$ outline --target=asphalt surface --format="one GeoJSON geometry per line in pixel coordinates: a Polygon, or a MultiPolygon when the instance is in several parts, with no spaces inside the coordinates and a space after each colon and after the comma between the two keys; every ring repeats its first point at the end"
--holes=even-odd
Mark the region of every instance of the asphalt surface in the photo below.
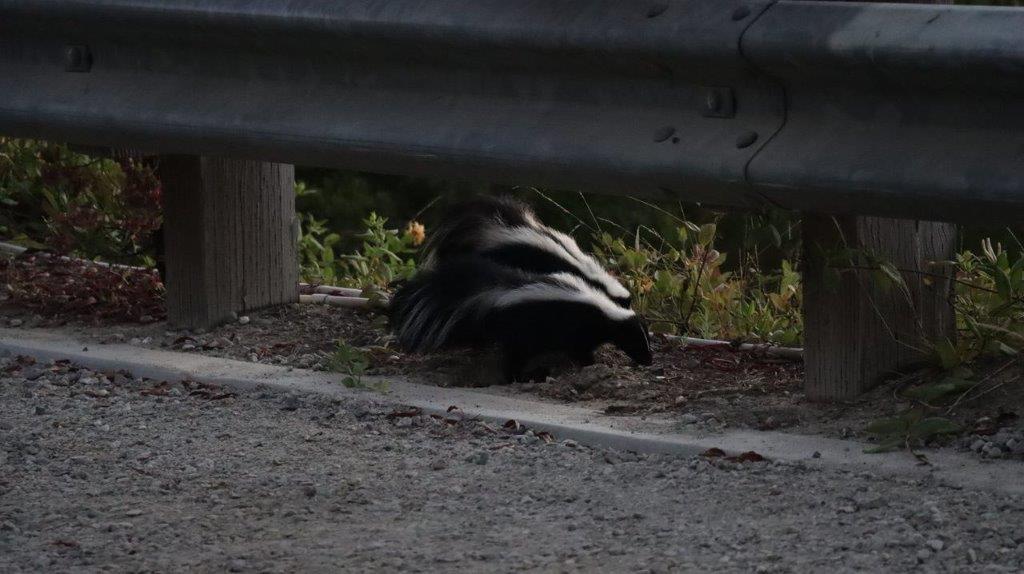
{"type": "Polygon", "coordinates": [[[685,458],[594,449],[520,428],[498,428],[452,413],[444,420],[363,399],[343,399],[260,391],[235,394],[222,389],[99,373],[62,364],[30,364],[0,357],[0,572],[224,572],[401,572],[620,571],[815,572],[1020,572],[1024,566],[1024,503],[1019,496],[857,473],[808,468],[799,463],[738,462],[702,457],[685,458]]]}

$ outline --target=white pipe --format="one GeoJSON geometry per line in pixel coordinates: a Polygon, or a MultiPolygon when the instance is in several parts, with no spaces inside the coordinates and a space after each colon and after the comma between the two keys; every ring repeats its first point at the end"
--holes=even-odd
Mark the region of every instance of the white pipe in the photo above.
{"type": "Polygon", "coordinates": [[[354,308],[358,308],[367,306],[370,300],[368,298],[358,297],[335,296],[324,294],[319,294],[305,295],[299,295],[299,303],[311,303],[324,304],[341,307],[354,308]]]}
{"type": "Polygon", "coordinates": [[[720,346],[725,346],[743,351],[763,352],[768,355],[794,360],[803,360],[803,348],[796,348],[780,347],[768,344],[760,343],[743,343],[737,346],[727,341],[715,340],[681,336],[675,336],[669,335],[668,338],[681,341],[687,345],[697,347],[720,346]]]}

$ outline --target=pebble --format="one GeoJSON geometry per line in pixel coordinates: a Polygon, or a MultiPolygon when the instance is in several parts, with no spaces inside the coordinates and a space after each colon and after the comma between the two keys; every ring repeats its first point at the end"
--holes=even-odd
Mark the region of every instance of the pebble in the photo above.
{"type": "Polygon", "coordinates": [[[440,459],[433,461],[430,465],[430,469],[435,471],[439,471],[447,468],[446,462],[440,459]]]}
{"type": "Polygon", "coordinates": [[[469,455],[465,460],[468,462],[479,465],[486,465],[489,460],[489,453],[482,451],[469,455]]]}
{"type": "Polygon", "coordinates": [[[936,552],[941,552],[944,548],[944,542],[939,539],[930,539],[926,543],[930,548],[936,552]]]}
{"type": "Polygon", "coordinates": [[[306,497],[311,498],[316,496],[317,490],[315,486],[310,485],[306,485],[302,487],[302,492],[306,497]]]}
{"type": "Polygon", "coordinates": [[[970,450],[977,452],[980,452],[986,445],[986,441],[979,439],[973,442],[970,446],[970,450]]]}
{"type": "Polygon", "coordinates": [[[932,554],[930,550],[926,549],[922,549],[917,552],[916,556],[919,562],[923,562],[929,559],[932,554]]]}
{"type": "Polygon", "coordinates": [[[46,408],[42,406],[35,406],[34,410],[34,414],[37,415],[45,415],[47,412],[46,408]]]}
{"type": "Polygon", "coordinates": [[[567,440],[562,441],[562,445],[568,448],[576,448],[579,446],[579,442],[569,439],[565,439],[567,440]]]}
{"type": "Polygon", "coordinates": [[[688,425],[692,425],[697,423],[700,419],[695,415],[689,413],[682,415],[679,419],[682,424],[688,425]]]}
{"type": "Polygon", "coordinates": [[[281,410],[288,411],[294,411],[299,409],[302,405],[300,398],[296,395],[286,395],[281,401],[281,410]]]}
{"type": "Polygon", "coordinates": [[[11,319],[8,324],[12,327],[18,327],[24,324],[23,320],[19,319],[11,319]]]}
{"type": "Polygon", "coordinates": [[[241,325],[247,325],[250,321],[250,317],[248,316],[243,316],[245,315],[238,317],[238,323],[241,325]]]}
{"type": "Polygon", "coordinates": [[[26,379],[34,381],[40,378],[45,374],[45,370],[35,366],[31,366],[26,368],[22,369],[20,375],[26,379]]]}

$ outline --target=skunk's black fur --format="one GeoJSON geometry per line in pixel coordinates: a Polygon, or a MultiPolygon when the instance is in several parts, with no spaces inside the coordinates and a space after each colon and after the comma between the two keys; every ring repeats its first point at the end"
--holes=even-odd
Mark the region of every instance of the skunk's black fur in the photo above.
{"type": "Polygon", "coordinates": [[[423,251],[425,268],[429,269],[453,258],[471,254],[475,254],[503,266],[536,274],[571,273],[578,276],[603,292],[621,307],[628,308],[631,302],[629,292],[591,257],[583,252],[572,238],[542,224],[528,205],[508,196],[498,197],[483,196],[457,206],[443,222],[431,232],[423,251]]]}
{"type": "Polygon", "coordinates": [[[605,293],[570,273],[540,274],[502,265],[478,254],[454,255],[436,260],[433,266],[423,270],[401,287],[390,302],[390,321],[401,347],[414,352],[429,352],[447,349],[497,346],[503,351],[504,373],[507,381],[521,379],[532,359],[554,353],[564,354],[578,364],[586,365],[594,363],[594,351],[602,344],[613,343],[638,363],[650,364],[652,359],[645,327],[634,313],[610,300],[605,293]]]}

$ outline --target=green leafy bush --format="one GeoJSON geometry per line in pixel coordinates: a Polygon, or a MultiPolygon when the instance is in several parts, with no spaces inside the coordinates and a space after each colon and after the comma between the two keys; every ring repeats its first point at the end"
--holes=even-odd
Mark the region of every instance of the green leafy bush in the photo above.
{"type": "Polygon", "coordinates": [[[71,151],[67,146],[28,140],[0,138],[0,236],[29,247],[45,248],[62,253],[117,262],[151,263],[148,247],[151,235],[160,225],[161,188],[152,168],[131,159],[116,160],[91,157],[71,151]]]}
{"type": "MultiPolygon", "coordinates": [[[[304,280],[311,283],[335,285],[371,290],[382,290],[394,281],[407,278],[415,272],[416,264],[413,256],[425,237],[424,226],[412,221],[403,232],[388,228],[386,219],[372,212],[362,221],[364,231],[354,236],[361,241],[361,246],[351,253],[338,255],[335,251],[342,240],[341,235],[327,229],[325,221],[318,219],[309,213],[300,214],[300,233],[298,249],[301,275],[304,280]]],[[[299,197],[318,193],[299,183],[296,190],[299,197]]]]}
{"type": "Polygon", "coordinates": [[[728,255],[715,249],[717,227],[715,223],[698,224],[681,220],[673,238],[657,236],[651,229],[641,227],[630,237],[615,237],[606,232],[600,234],[595,247],[596,255],[616,272],[634,295],[634,308],[651,323],[652,329],[658,332],[733,340],[756,341],[790,345],[799,344],[801,333],[800,298],[800,276],[788,261],[783,260],[779,270],[767,273],[759,269],[747,269],[747,273],[739,274],[723,269],[728,255]]]}

